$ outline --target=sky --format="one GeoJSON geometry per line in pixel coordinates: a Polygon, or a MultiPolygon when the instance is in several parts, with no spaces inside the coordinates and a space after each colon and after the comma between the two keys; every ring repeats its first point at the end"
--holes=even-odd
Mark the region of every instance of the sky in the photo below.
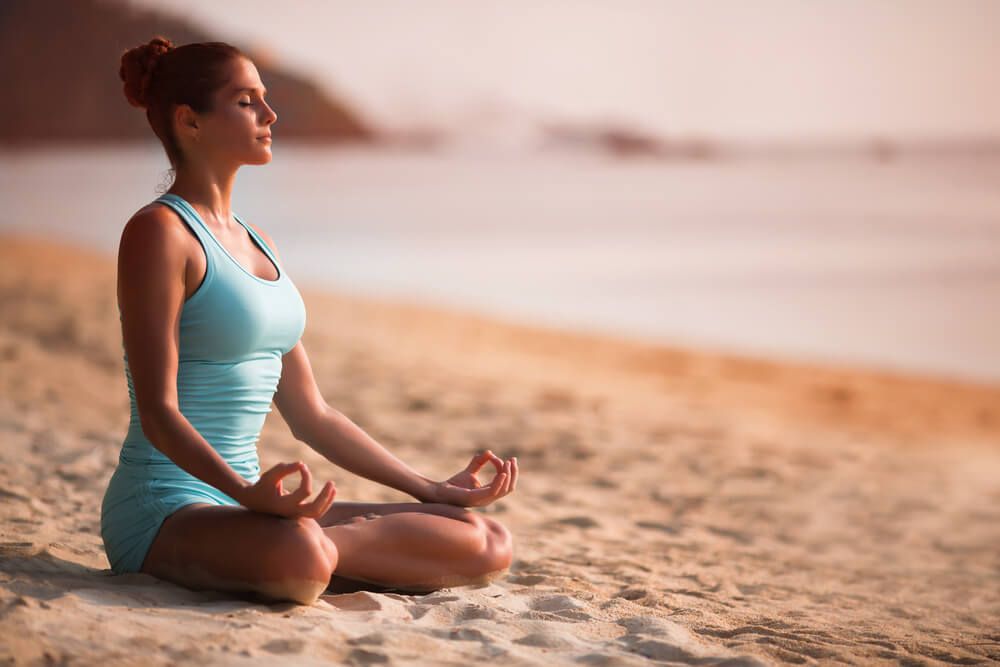
{"type": "Polygon", "coordinates": [[[131,4],[157,8],[186,16],[218,38],[270,54],[276,64],[301,72],[350,103],[374,123],[387,129],[428,124],[451,127],[488,121],[499,107],[519,117],[576,122],[613,122],[665,136],[690,135],[739,140],[839,140],[884,136],[898,139],[1000,137],[1000,90],[995,73],[1000,67],[1000,0],[607,0],[417,0],[287,0],[130,0],[131,4]]]}

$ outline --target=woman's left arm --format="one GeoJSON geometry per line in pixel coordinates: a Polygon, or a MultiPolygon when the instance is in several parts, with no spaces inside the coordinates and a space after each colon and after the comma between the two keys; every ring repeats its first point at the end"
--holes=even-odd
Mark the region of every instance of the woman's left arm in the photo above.
{"type": "MultiPolygon", "coordinates": [[[[301,340],[283,358],[282,372],[274,398],[274,403],[296,439],[304,442],[336,465],[365,478],[405,492],[421,502],[442,502],[464,506],[485,505],[511,492],[516,482],[517,474],[516,459],[505,462],[488,450],[477,455],[466,468],[444,482],[436,482],[418,473],[372,438],[342,413],[328,405],[319,390],[305,349],[301,340]],[[490,484],[482,486],[474,475],[487,463],[492,463],[498,473],[490,484]]],[[[279,260],[284,265],[271,239],[254,225],[279,260]]]]}
{"type": "Polygon", "coordinates": [[[503,461],[489,450],[478,453],[464,469],[443,482],[436,482],[418,473],[392,454],[339,411],[328,405],[320,395],[301,339],[284,357],[282,372],[274,402],[296,438],[304,442],[335,464],[358,475],[407,493],[422,502],[438,502],[466,507],[486,505],[512,492],[516,484],[518,473],[516,457],[503,461]],[[482,485],[475,475],[489,463],[497,470],[494,479],[487,485],[482,485]]]}
{"type": "Polygon", "coordinates": [[[294,436],[335,464],[355,474],[402,491],[423,502],[433,502],[435,482],[415,471],[372,438],[346,416],[326,403],[319,392],[301,339],[283,358],[282,373],[274,399],[275,404],[294,436]]]}

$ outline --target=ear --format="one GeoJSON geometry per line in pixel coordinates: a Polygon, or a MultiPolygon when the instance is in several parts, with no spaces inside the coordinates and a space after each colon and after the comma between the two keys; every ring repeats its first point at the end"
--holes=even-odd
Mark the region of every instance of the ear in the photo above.
{"type": "Polygon", "coordinates": [[[180,132],[194,140],[197,136],[199,128],[198,121],[198,116],[189,104],[178,104],[174,110],[174,118],[177,128],[180,132]]]}

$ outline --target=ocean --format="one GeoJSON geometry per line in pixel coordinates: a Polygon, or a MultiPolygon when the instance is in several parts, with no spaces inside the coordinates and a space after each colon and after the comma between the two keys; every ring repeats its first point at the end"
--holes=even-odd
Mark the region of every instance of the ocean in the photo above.
{"type": "MultiPolygon", "coordinates": [[[[234,211],[273,236],[290,276],[300,285],[455,307],[531,324],[620,335],[632,339],[785,359],[860,366],[996,383],[1000,376],[1000,157],[903,157],[885,162],[850,156],[776,158],[746,157],[715,161],[620,160],[594,153],[493,153],[470,150],[434,153],[285,146],[276,138],[270,165],[241,167],[234,192],[234,211]]],[[[86,245],[114,255],[123,223],[167,186],[167,162],[158,143],[0,151],[0,231],[20,230],[86,245]]]]}

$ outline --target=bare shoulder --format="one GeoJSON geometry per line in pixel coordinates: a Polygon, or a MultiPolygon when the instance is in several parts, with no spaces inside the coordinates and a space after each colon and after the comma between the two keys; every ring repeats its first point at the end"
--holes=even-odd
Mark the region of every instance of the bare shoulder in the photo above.
{"type": "Polygon", "coordinates": [[[187,234],[177,214],[167,206],[153,202],[135,212],[127,222],[123,230],[123,239],[127,236],[150,240],[160,239],[167,240],[172,237],[184,239],[187,234]]]}
{"type": "Polygon", "coordinates": [[[139,267],[148,264],[163,264],[184,265],[190,252],[191,235],[184,227],[177,214],[164,205],[156,203],[150,203],[133,214],[123,228],[119,245],[119,265],[139,267]]]}

